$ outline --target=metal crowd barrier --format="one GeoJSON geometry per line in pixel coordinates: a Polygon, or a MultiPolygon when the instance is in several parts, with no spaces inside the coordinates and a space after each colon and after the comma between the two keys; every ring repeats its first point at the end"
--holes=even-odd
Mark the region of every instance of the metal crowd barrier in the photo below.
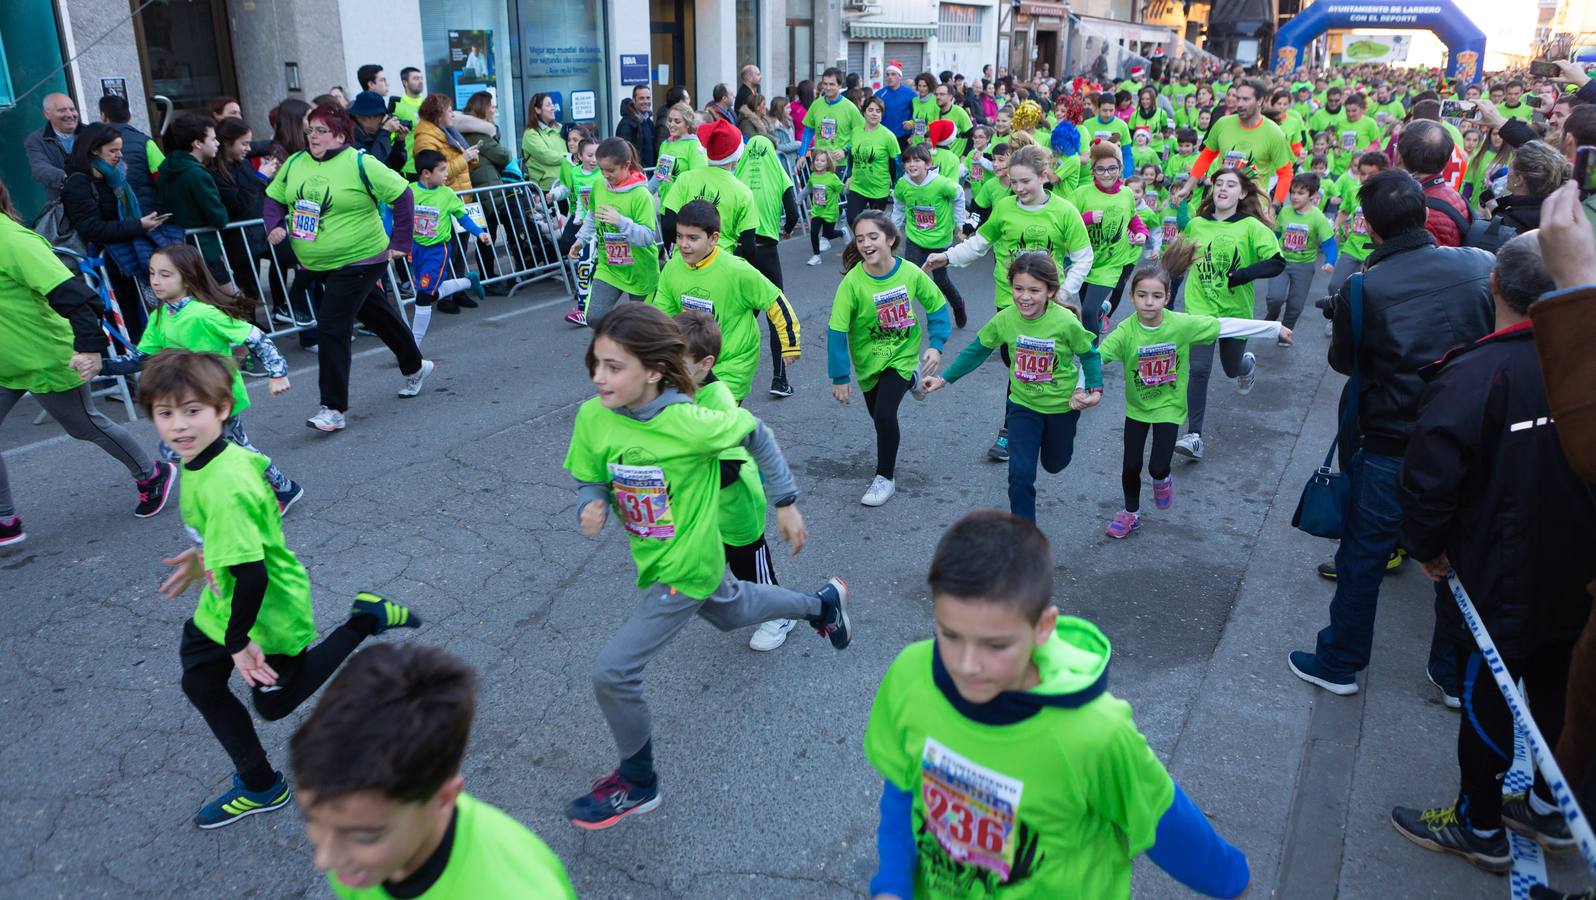
{"type": "MultiPolygon", "coordinates": [[[[102,327],[111,343],[111,353],[125,355],[132,347],[121,312],[121,308],[105,271],[105,262],[103,258],[83,255],[62,247],[53,247],[54,253],[74,263],[85,282],[100,296],[103,312],[102,327]]],[[[122,404],[128,422],[138,419],[136,406],[125,376],[101,375],[91,381],[91,396],[96,399],[111,398],[122,404]]],[[[49,415],[41,410],[32,424],[41,424],[49,415]]]]}

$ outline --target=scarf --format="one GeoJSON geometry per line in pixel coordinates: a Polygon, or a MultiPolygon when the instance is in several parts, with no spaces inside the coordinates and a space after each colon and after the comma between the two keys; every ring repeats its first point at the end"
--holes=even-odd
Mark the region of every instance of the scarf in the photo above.
{"type": "Polygon", "coordinates": [[[106,183],[112,190],[117,200],[119,218],[123,221],[136,221],[143,217],[137,198],[127,184],[125,166],[121,165],[112,166],[96,156],[91,161],[94,168],[103,178],[106,183]]]}

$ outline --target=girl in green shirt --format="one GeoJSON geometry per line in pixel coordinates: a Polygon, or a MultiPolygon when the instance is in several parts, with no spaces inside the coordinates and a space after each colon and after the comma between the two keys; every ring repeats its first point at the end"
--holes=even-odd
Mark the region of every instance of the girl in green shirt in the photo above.
{"type": "Polygon", "coordinates": [[[1148,230],[1136,211],[1137,196],[1123,183],[1121,153],[1112,144],[1098,143],[1090,149],[1091,181],[1078,187],[1071,196],[1071,202],[1080,210],[1092,247],[1093,259],[1081,300],[1082,319],[1085,326],[1094,336],[1107,331],[1107,321],[1116,309],[1123,293],[1125,282],[1148,239],[1148,230]]]}
{"type": "Polygon", "coordinates": [[[590,327],[602,318],[623,296],[634,301],[644,300],[653,293],[658,279],[658,225],[655,199],[647,190],[646,181],[632,145],[624,139],[611,137],[599,144],[595,155],[604,180],[593,190],[592,201],[575,243],[568,255],[574,260],[589,241],[593,239],[596,263],[593,283],[585,310],[587,323],[590,327]]]}
{"type": "Polygon", "coordinates": [[[771,431],[745,409],[714,410],[693,402],[698,389],[685,358],[685,344],[680,327],[661,310],[646,304],[623,304],[597,322],[585,362],[598,393],[577,411],[564,468],[576,479],[580,529],[585,536],[598,537],[613,509],[629,542],[644,600],[599,654],[593,668],[595,693],[618,750],[619,766],[566,806],[568,819],[588,831],[610,827],[629,814],[650,812],[659,805],[658,781],[653,764],[650,717],[642,692],[642,670],[695,615],[726,631],[780,618],[804,619],[840,651],[851,642],[847,587],[835,577],[817,592],[803,593],[775,585],[734,580],[729,575],[719,522],[721,455],[740,446],[759,466],[766,496],[775,508],[778,534],[798,553],[808,536],[796,504],[797,486],[771,431]]]}
{"type": "Polygon", "coordinates": [[[810,162],[812,173],[807,186],[810,206],[810,219],[808,227],[813,255],[807,260],[806,265],[817,266],[821,264],[821,253],[830,249],[830,239],[838,237],[837,224],[840,213],[840,198],[845,189],[836,172],[836,165],[829,153],[818,153],[813,155],[810,162]]]}
{"type": "Polygon", "coordinates": [[[649,183],[650,191],[661,196],[668,194],[670,186],[678,177],[688,172],[708,165],[707,158],[694,130],[695,112],[685,103],[677,103],[669,108],[665,115],[667,138],[659,147],[658,158],[653,177],[649,183]]]}
{"type": "Polygon", "coordinates": [[[848,216],[853,219],[866,209],[885,210],[889,205],[891,189],[899,174],[899,147],[896,136],[881,123],[885,107],[882,98],[871,96],[865,101],[862,110],[865,125],[854,132],[852,139],[850,176],[848,182],[848,216]]]}

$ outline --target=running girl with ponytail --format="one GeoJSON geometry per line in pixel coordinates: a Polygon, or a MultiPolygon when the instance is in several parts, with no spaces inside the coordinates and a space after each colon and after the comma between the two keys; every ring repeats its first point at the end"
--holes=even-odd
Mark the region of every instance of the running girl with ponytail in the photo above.
{"type": "Polygon", "coordinates": [[[575,244],[568,254],[574,260],[590,239],[596,239],[596,261],[593,284],[585,310],[586,324],[593,327],[622,297],[639,302],[653,294],[658,278],[658,223],[654,195],[647,190],[647,182],[630,141],[612,137],[600,142],[595,155],[603,179],[595,187],[575,244]]]}
{"type": "Polygon", "coordinates": [[[1143,453],[1150,433],[1153,441],[1148,471],[1153,480],[1155,507],[1168,510],[1173,498],[1171,464],[1179,426],[1186,416],[1192,347],[1209,348],[1217,340],[1244,339],[1249,336],[1270,336],[1289,343],[1292,330],[1278,322],[1182,313],[1166,309],[1176,286],[1191,266],[1198,247],[1190,241],[1178,240],[1164,249],[1161,262],[1151,261],[1137,268],[1128,281],[1135,312],[1104,338],[1097,350],[1103,364],[1118,362],[1124,367],[1126,390],[1122,484],[1125,506],[1106,527],[1108,536],[1122,539],[1141,527],[1139,507],[1143,453]]]}
{"type": "Polygon", "coordinates": [[[895,492],[894,475],[901,434],[896,413],[906,391],[921,399],[920,378],[936,374],[940,366],[941,350],[952,328],[944,295],[929,275],[913,264],[895,255],[902,237],[886,213],[869,209],[854,220],[853,239],[843,252],[844,276],[835,296],[829,320],[828,365],[834,399],[846,405],[851,401],[850,367],[856,376],[877,435],[876,475],[860,502],[867,506],[882,506],[895,492]],[[927,350],[920,351],[922,329],[929,334],[927,350]],[[925,323],[913,308],[918,303],[925,323]]]}
{"type": "Polygon", "coordinates": [[[578,409],[565,465],[576,480],[580,529],[589,538],[600,534],[613,506],[629,539],[643,601],[597,657],[593,670],[594,691],[617,746],[620,765],[566,807],[571,823],[589,830],[608,828],[630,814],[653,811],[660,803],[658,780],[653,765],[650,715],[642,693],[642,671],[696,614],[724,632],[780,618],[804,619],[840,651],[851,642],[847,587],[836,577],[811,594],[731,578],[719,525],[720,455],[741,446],[759,466],[765,494],[776,509],[777,530],[795,555],[808,539],[793,477],[771,431],[745,409],[716,410],[694,403],[697,384],[685,358],[686,344],[677,322],[646,304],[622,304],[597,321],[585,361],[598,393],[578,409]]]}
{"type": "MultiPolygon", "coordinates": [[[[1186,309],[1190,314],[1245,319],[1253,318],[1256,280],[1273,277],[1284,271],[1286,263],[1275,230],[1268,199],[1256,183],[1234,168],[1226,167],[1213,176],[1210,192],[1199,207],[1197,218],[1189,218],[1189,203],[1182,201],[1176,212],[1180,230],[1195,245],[1194,258],[1185,289],[1186,309]]],[[[1203,343],[1190,355],[1191,373],[1188,388],[1188,431],[1176,442],[1176,451],[1196,461],[1203,459],[1204,449],[1201,434],[1204,424],[1207,388],[1213,364],[1214,348],[1203,343]]],[[[1246,337],[1226,338],[1218,340],[1220,362],[1227,377],[1235,378],[1239,394],[1251,393],[1257,378],[1255,355],[1245,351],[1246,337]]]]}

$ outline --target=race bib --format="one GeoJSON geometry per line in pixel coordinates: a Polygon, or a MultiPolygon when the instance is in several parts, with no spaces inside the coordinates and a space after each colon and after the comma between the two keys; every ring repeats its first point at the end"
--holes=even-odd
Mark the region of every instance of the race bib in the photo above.
{"type": "Polygon", "coordinates": [[[1227,151],[1224,157],[1224,167],[1233,168],[1240,170],[1245,168],[1247,160],[1247,156],[1243,151],[1235,150],[1227,151]]]}
{"type": "Polygon", "coordinates": [[[680,297],[680,304],[684,310],[698,310],[712,315],[714,311],[714,306],[712,301],[708,299],[685,294],[680,297]]]}
{"type": "Polygon", "coordinates": [[[925,120],[915,120],[914,125],[914,135],[924,138],[927,134],[928,124],[925,120]]]}
{"type": "Polygon", "coordinates": [[[414,235],[418,238],[437,238],[439,229],[440,213],[438,208],[429,206],[415,206],[414,211],[414,235]]]}
{"type": "Polygon", "coordinates": [[[1013,865],[1017,842],[1016,814],[1023,790],[1022,782],[968,760],[928,737],[925,742],[921,763],[921,786],[925,826],[952,861],[989,870],[1006,882],[1013,865]]]}
{"type": "Polygon", "coordinates": [[[1305,251],[1308,245],[1309,231],[1307,224],[1297,223],[1292,223],[1287,225],[1282,237],[1282,248],[1287,251],[1305,251]]]}
{"type": "Polygon", "coordinates": [[[820,125],[820,138],[823,140],[831,140],[835,139],[836,133],[836,120],[833,118],[822,118],[820,125]]]}
{"type": "Polygon", "coordinates": [[[1145,386],[1150,387],[1173,383],[1178,379],[1178,355],[1176,345],[1172,343],[1161,343],[1138,348],[1137,359],[1137,381],[1145,386]]]}
{"type": "Polygon", "coordinates": [[[827,204],[828,198],[828,188],[824,185],[815,185],[811,187],[812,195],[812,205],[819,207],[823,207],[827,204]]]}
{"type": "Polygon", "coordinates": [[[606,263],[612,266],[626,266],[633,264],[632,246],[622,234],[606,234],[603,239],[606,263]]]}
{"type": "Polygon", "coordinates": [[[984,167],[978,164],[972,164],[969,169],[970,173],[970,180],[974,182],[980,182],[984,180],[986,176],[986,171],[984,167]]]}
{"type": "Polygon", "coordinates": [[[322,206],[314,201],[301,199],[294,202],[292,213],[290,235],[293,239],[312,242],[317,239],[322,212],[322,206]]]}
{"type": "Polygon", "coordinates": [[[668,539],[675,536],[676,531],[669,507],[668,494],[661,467],[655,466],[630,466],[611,463],[609,467],[612,490],[624,529],[631,535],[653,539],[668,539]]]}
{"type": "Polygon", "coordinates": [[[1014,346],[1014,372],[1017,379],[1023,382],[1036,383],[1053,381],[1056,340],[1035,338],[1019,335],[1014,346]]]}
{"type": "Polygon", "coordinates": [[[581,209],[586,210],[589,206],[592,190],[592,186],[583,186],[579,188],[579,203],[581,209]]]}
{"type": "Polygon", "coordinates": [[[668,183],[672,180],[675,160],[675,156],[668,154],[663,154],[658,157],[656,172],[658,180],[663,183],[668,183]]]}
{"type": "Polygon", "coordinates": [[[936,210],[930,206],[914,206],[913,211],[913,223],[915,228],[919,230],[930,230],[936,227],[936,210]]]}
{"type": "Polygon", "coordinates": [[[476,201],[473,201],[464,203],[464,210],[468,218],[472,221],[479,227],[485,229],[487,228],[487,222],[482,204],[476,201]]]}
{"type": "Polygon", "coordinates": [[[1361,236],[1370,234],[1361,206],[1355,209],[1352,219],[1352,234],[1361,236]]]}
{"type": "Polygon", "coordinates": [[[901,285],[873,295],[873,299],[878,323],[882,329],[893,331],[909,329],[917,324],[911,308],[907,287],[901,285]]]}
{"type": "Polygon", "coordinates": [[[1176,238],[1178,234],[1178,218],[1174,216],[1166,216],[1163,218],[1161,231],[1164,242],[1173,242],[1176,238]]]}
{"type": "Polygon", "coordinates": [[[1343,131],[1340,136],[1341,149],[1345,152],[1351,152],[1356,148],[1357,142],[1357,133],[1353,131],[1343,131]]]}

